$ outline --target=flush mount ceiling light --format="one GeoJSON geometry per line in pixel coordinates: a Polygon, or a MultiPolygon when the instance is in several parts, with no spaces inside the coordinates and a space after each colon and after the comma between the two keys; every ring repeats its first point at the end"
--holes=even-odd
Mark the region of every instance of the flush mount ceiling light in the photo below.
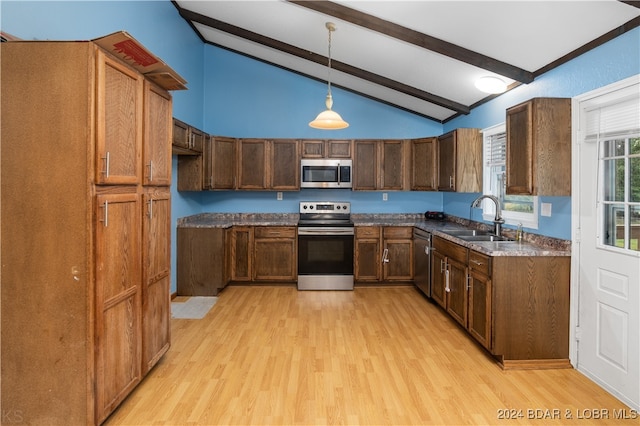
{"type": "Polygon", "coordinates": [[[343,120],[339,114],[332,110],[333,101],[331,91],[331,38],[332,32],[336,30],[335,24],[331,22],[327,22],[325,25],[328,30],[329,37],[328,38],[328,92],[325,103],[327,109],[319,114],[315,119],[309,123],[309,126],[317,129],[332,130],[348,128],[349,124],[343,120]]]}
{"type": "Polygon", "coordinates": [[[505,92],[507,88],[507,84],[501,79],[496,77],[490,76],[486,76],[478,79],[475,84],[476,88],[486,93],[497,94],[505,92]]]}

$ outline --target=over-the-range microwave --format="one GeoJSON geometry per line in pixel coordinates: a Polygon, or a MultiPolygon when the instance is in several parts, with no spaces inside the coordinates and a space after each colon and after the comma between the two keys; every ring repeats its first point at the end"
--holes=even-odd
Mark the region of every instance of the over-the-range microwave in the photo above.
{"type": "Polygon", "coordinates": [[[352,159],[301,159],[301,188],[352,188],[352,159]]]}

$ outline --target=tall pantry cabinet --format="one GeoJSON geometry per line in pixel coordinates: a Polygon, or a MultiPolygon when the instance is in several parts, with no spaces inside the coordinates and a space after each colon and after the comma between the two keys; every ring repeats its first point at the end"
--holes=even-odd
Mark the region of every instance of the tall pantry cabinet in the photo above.
{"type": "Polygon", "coordinates": [[[92,41],[78,42],[10,42],[1,44],[1,229],[1,408],[3,416],[29,424],[98,424],[104,421],[170,347],[170,200],[172,99],[169,93],[92,41]]]}

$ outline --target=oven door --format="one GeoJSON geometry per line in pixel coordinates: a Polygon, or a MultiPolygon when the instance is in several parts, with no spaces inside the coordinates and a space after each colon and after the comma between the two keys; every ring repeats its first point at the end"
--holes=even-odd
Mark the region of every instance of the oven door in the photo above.
{"type": "Polygon", "coordinates": [[[354,248],[354,227],[298,227],[298,290],[353,290],[354,248]]]}

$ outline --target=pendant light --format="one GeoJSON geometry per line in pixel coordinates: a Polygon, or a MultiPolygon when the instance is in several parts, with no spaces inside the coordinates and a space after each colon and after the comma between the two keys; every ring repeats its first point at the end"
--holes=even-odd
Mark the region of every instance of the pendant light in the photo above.
{"type": "Polygon", "coordinates": [[[327,109],[319,114],[315,119],[309,123],[309,126],[317,129],[332,130],[348,128],[349,124],[343,120],[339,114],[332,110],[333,102],[331,91],[331,33],[336,30],[335,24],[331,22],[327,22],[325,25],[328,30],[329,35],[328,40],[328,92],[325,103],[327,109]]]}

